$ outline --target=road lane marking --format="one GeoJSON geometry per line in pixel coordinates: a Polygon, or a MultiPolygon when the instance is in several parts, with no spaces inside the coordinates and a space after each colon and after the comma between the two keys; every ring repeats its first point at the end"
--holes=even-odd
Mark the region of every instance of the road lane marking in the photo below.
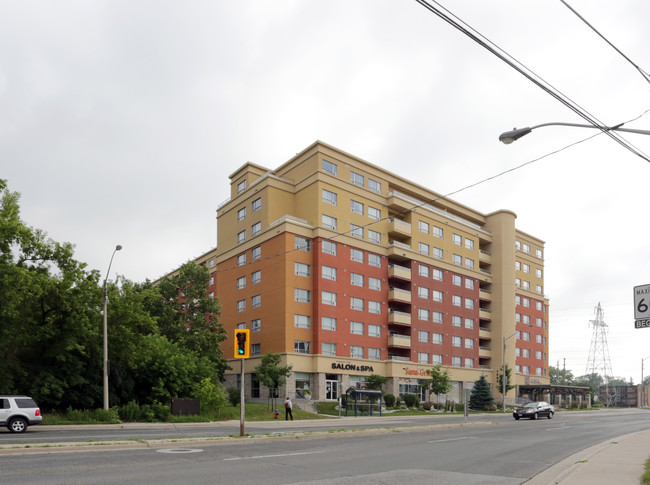
{"type": "Polygon", "coordinates": [[[315,451],[311,452],[302,452],[281,454],[263,455],[252,456],[244,457],[240,457],[224,458],[223,461],[231,461],[238,460],[255,459],[272,458],[281,457],[296,456],[312,454],[325,453],[325,451],[315,451]]]}
{"type": "Polygon", "coordinates": [[[439,440],[427,441],[427,443],[438,443],[445,442],[456,441],[474,438],[475,437],[458,437],[460,438],[443,439],[439,440]]]}

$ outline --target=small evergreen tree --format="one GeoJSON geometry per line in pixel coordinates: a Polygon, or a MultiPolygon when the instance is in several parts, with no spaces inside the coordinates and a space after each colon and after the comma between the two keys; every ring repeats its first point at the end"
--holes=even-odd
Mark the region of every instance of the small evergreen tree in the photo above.
{"type": "Polygon", "coordinates": [[[474,387],[471,392],[469,407],[472,409],[485,410],[493,404],[494,399],[489,384],[483,374],[476,383],[475,381],[474,387]]]}

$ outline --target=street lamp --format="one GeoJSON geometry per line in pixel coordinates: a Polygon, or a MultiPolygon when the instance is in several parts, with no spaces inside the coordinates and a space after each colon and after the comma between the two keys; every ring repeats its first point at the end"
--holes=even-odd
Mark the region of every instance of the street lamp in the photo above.
{"type": "Polygon", "coordinates": [[[641,406],[645,405],[645,386],[643,380],[644,382],[644,361],[650,358],[650,356],[643,358],[642,357],[641,376],[641,383],[642,391],[641,402],[641,406]]]}
{"type": "Polygon", "coordinates": [[[499,141],[505,144],[510,144],[522,137],[528,134],[534,129],[547,126],[565,126],[587,128],[593,128],[605,131],[619,131],[639,134],[650,135],[650,130],[645,130],[622,128],[623,123],[612,127],[585,124],[581,124],[558,122],[550,122],[520,129],[516,129],[502,133],[499,137],[499,141]]]}
{"type": "Polygon", "coordinates": [[[115,252],[121,250],[122,246],[118,244],[112,254],[104,283],[103,287],[104,295],[103,318],[103,406],[105,410],[109,410],[108,370],[108,344],[107,321],[107,308],[108,304],[107,285],[107,281],[115,252]]]}
{"type": "MultiPolygon", "coordinates": [[[[502,374],[502,394],[503,398],[502,407],[502,412],[506,413],[505,412],[506,387],[507,386],[506,367],[506,341],[516,335],[518,331],[507,337],[504,336],[503,339],[502,374]]],[[[530,328],[535,326],[535,324],[530,324],[523,328],[530,328]]]]}

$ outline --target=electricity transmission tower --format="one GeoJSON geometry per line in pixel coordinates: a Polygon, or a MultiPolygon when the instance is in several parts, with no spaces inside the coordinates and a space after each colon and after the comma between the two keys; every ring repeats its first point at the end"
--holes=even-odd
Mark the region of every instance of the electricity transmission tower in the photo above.
{"type": "Polygon", "coordinates": [[[603,311],[599,302],[595,309],[596,319],[589,322],[593,326],[593,331],[586,371],[587,375],[592,374],[599,374],[603,376],[605,383],[608,402],[604,404],[609,406],[614,404],[616,397],[615,395],[610,395],[608,384],[613,375],[607,341],[607,335],[608,327],[603,318],[603,311]]]}

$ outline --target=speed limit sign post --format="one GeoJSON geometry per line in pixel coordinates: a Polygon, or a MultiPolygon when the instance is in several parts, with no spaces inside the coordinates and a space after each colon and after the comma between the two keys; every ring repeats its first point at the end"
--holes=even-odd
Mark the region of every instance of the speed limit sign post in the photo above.
{"type": "Polygon", "coordinates": [[[635,322],[635,328],[650,328],[650,284],[634,287],[634,300],[635,322]]]}

